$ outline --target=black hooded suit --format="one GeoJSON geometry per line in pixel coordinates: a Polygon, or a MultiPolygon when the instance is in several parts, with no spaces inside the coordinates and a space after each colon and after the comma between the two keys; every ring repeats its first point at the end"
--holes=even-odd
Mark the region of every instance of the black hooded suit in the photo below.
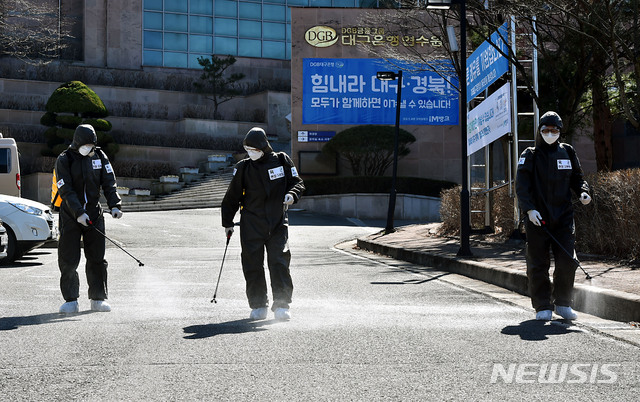
{"type": "Polygon", "coordinates": [[[121,200],[117,192],[116,178],[109,160],[102,150],[96,147],[93,153],[83,157],[78,150],[81,145],[98,143],[95,131],[87,125],[81,125],[75,130],[73,142],[57,159],[55,166],[58,192],[62,200],[59,216],[58,262],[61,273],[60,285],[63,297],[68,302],[77,300],[79,296],[79,280],[77,270],[80,260],[81,238],[84,245],[89,298],[93,300],[107,300],[107,262],[104,258],[105,250],[105,238],[93,228],[81,225],[76,219],[86,212],[94,226],[104,233],[105,228],[103,214],[100,202],[100,190],[102,189],[109,208],[121,208],[121,200]]]}
{"type": "Polygon", "coordinates": [[[289,308],[293,289],[289,266],[291,257],[288,244],[288,220],[283,201],[286,194],[291,194],[295,203],[299,200],[304,190],[303,182],[290,158],[284,153],[274,153],[268,142],[263,130],[252,129],[247,135],[244,142],[246,146],[262,150],[265,154],[255,162],[249,158],[239,161],[234,170],[234,175],[223,200],[221,208],[222,224],[225,228],[234,226],[233,220],[237,211],[241,206],[240,236],[242,251],[241,255],[243,270],[246,282],[246,292],[251,309],[267,307],[268,301],[264,264],[264,253],[266,249],[274,302],[272,308],[289,308]]]}
{"type": "MultiPolygon", "coordinates": [[[[536,136],[536,146],[525,149],[521,155],[518,164],[516,184],[516,190],[521,211],[525,213],[530,210],[538,210],[546,227],[568,252],[574,254],[575,236],[574,215],[571,196],[572,189],[578,197],[582,192],[589,192],[589,186],[583,178],[583,172],[574,148],[568,144],[556,142],[550,145],[545,142],[539,132],[536,136]]],[[[529,288],[532,304],[536,311],[553,310],[554,306],[571,306],[576,265],[572,258],[559,247],[541,227],[535,225],[527,219],[526,228],[527,241],[526,254],[529,288]],[[553,252],[555,263],[552,286],[549,277],[550,260],[549,249],[553,252]]]]}

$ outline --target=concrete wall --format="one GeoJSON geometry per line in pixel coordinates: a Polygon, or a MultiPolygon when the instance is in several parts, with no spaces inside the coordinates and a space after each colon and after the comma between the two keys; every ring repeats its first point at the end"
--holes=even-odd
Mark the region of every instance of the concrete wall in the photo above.
{"type": "MultiPolygon", "coordinates": [[[[120,110],[127,108],[151,115],[164,115],[164,118],[142,118],[115,116],[106,117],[117,131],[148,133],[159,135],[204,134],[215,136],[244,136],[251,128],[257,126],[263,128],[269,134],[288,141],[290,134],[285,117],[290,111],[290,97],[289,93],[267,91],[245,97],[240,97],[223,104],[220,110],[230,117],[234,110],[263,110],[267,121],[262,123],[252,122],[184,118],[184,109],[190,105],[198,106],[209,105],[211,101],[199,94],[159,90],[98,86],[90,86],[104,103],[108,110],[120,110]]],[[[44,105],[53,92],[59,87],[60,83],[9,79],[0,79],[0,94],[17,99],[29,99],[30,105],[39,102],[44,105]]],[[[0,124],[17,125],[28,125],[40,127],[40,119],[45,111],[33,111],[0,109],[0,124]]]]}
{"type": "MultiPolygon", "coordinates": [[[[318,213],[338,215],[363,219],[387,219],[389,194],[368,194],[356,193],[351,194],[312,196],[303,196],[293,208],[300,208],[318,213]]],[[[440,198],[405,194],[397,194],[394,218],[406,220],[440,221],[440,198]]]]}

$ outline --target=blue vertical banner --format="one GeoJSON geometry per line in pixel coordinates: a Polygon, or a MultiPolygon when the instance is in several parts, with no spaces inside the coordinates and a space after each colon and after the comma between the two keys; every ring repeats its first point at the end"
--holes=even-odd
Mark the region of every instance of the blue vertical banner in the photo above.
{"type": "Polygon", "coordinates": [[[466,74],[467,86],[467,101],[470,101],[509,70],[509,60],[501,54],[500,51],[508,55],[508,30],[506,21],[498,30],[491,35],[489,40],[482,43],[471,55],[467,60],[467,70],[466,74]]]}
{"type": "Polygon", "coordinates": [[[377,79],[377,72],[403,70],[402,100],[400,106],[400,125],[457,125],[459,120],[459,105],[458,80],[451,62],[444,60],[438,62],[438,72],[430,71],[417,71],[416,66],[396,61],[392,64],[382,59],[336,59],[304,58],[303,63],[303,124],[372,124],[395,125],[398,84],[397,80],[383,81],[377,79]]]}

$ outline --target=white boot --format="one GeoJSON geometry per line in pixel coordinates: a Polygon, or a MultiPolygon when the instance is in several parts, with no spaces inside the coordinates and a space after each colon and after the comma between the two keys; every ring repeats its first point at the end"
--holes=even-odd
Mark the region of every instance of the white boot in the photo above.
{"type": "Polygon", "coordinates": [[[267,307],[264,307],[260,308],[252,309],[251,313],[249,318],[252,320],[261,320],[266,319],[268,313],[268,309],[267,307]]]}
{"type": "Polygon", "coordinates": [[[552,318],[552,311],[550,310],[540,310],[542,311],[538,311],[536,315],[536,320],[545,321],[550,321],[552,318]]]}
{"type": "Polygon", "coordinates": [[[274,315],[275,319],[280,320],[289,320],[291,319],[291,315],[288,308],[276,308],[274,312],[274,315]]]}
{"type": "Polygon", "coordinates": [[[59,313],[66,314],[78,313],[79,311],[79,305],[77,301],[72,301],[70,302],[66,302],[62,305],[61,306],[59,310],[59,313]]]}
{"type": "Polygon", "coordinates": [[[577,318],[577,314],[574,312],[570,306],[555,306],[555,312],[562,317],[567,320],[574,320],[577,318]]]}
{"type": "Polygon", "coordinates": [[[109,312],[111,311],[111,307],[108,302],[107,302],[103,300],[91,300],[91,309],[92,311],[103,312],[109,312]]]}

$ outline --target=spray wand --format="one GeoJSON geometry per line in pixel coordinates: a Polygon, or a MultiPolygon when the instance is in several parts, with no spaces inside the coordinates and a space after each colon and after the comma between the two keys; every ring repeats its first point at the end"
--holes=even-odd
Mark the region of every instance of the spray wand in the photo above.
{"type": "Polygon", "coordinates": [[[586,276],[587,281],[592,279],[592,278],[581,265],[579,261],[575,256],[570,254],[566,248],[554,237],[548,229],[545,221],[541,221],[541,226],[544,231],[576,264],[583,272],[586,276]]]}
{"type": "Polygon", "coordinates": [[[131,257],[137,262],[138,262],[139,266],[144,266],[144,264],[138,259],[131,254],[113,240],[108,237],[105,233],[100,230],[94,225],[93,226],[93,222],[89,220],[89,225],[99,233],[106,239],[113,243],[115,245],[131,257]]]}

